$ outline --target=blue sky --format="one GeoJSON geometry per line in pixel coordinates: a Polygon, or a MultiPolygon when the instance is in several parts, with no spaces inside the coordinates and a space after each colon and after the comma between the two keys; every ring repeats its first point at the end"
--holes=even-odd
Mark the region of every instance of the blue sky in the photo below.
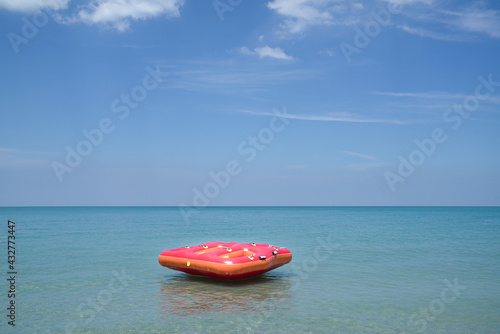
{"type": "Polygon", "coordinates": [[[0,0],[0,92],[0,205],[180,205],[197,209],[209,205],[500,205],[500,5],[499,1],[407,0],[350,1],[340,0],[195,1],[191,0],[0,0]]]}

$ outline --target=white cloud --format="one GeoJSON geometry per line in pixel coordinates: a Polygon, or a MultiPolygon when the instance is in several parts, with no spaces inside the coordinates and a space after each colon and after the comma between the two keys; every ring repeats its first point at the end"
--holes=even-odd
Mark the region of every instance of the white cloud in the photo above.
{"type": "Polygon", "coordinates": [[[245,46],[243,46],[239,48],[236,50],[242,54],[248,55],[252,55],[256,53],[255,52],[251,50],[247,47],[245,46]]]}
{"type": "Polygon", "coordinates": [[[323,49],[325,50],[320,50],[318,53],[318,54],[323,55],[327,55],[331,57],[334,57],[336,54],[334,50],[330,49],[323,49]]]}
{"type": "Polygon", "coordinates": [[[286,18],[280,26],[281,30],[277,32],[282,36],[302,34],[311,27],[316,26],[345,25],[344,26],[357,24],[360,19],[360,11],[364,11],[365,7],[362,3],[349,0],[272,0],[267,3],[267,8],[286,18]]]}
{"type": "Polygon", "coordinates": [[[325,10],[325,5],[329,1],[313,0],[274,0],[266,4],[268,8],[287,18],[282,26],[284,30],[292,34],[301,33],[308,27],[314,25],[325,25],[332,24],[333,18],[329,12],[325,10]]]}
{"type": "Polygon", "coordinates": [[[481,1],[476,2],[457,8],[453,8],[445,3],[436,3],[432,0],[383,0],[392,5],[402,5],[398,7],[404,13],[408,20],[403,24],[397,25],[397,28],[411,34],[432,39],[448,41],[474,41],[480,35],[485,35],[491,38],[500,38],[500,11],[487,8],[485,3],[481,1]]]}
{"type": "Polygon", "coordinates": [[[487,7],[487,3],[483,1],[474,1],[459,7],[452,2],[432,0],[382,0],[374,1],[378,3],[373,7],[361,2],[345,0],[272,0],[267,3],[268,9],[285,18],[277,33],[285,37],[299,35],[314,26],[328,26],[333,25],[342,26],[355,25],[368,19],[373,20],[369,13],[371,9],[388,8],[401,14],[393,18],[400,23],[393,25],[399,29],[413,35],[445,41],[472,41],[480,34],[493,38],[500,38],[500,11],[487,7]]]}
{"type": "Polygon", "coordinates": [[[442,12],[449,17],[445,22],[450,25],[464,31],[485,34],[493,38],[500,38],[500,11],[498,11],[471,7],[461,12],[452,12],[450,11],[442,12]]]}
{"type": "Polygon", "coordinates": [[[45,9],[49,9],[56,10],[65,9],[70,1],[71,0],[0,0],[0,7],[8,10],[22,12],[34,12],[45,9]]]}
{"type": "Polygon", "coordinates": [[[293,57],[290,56],[285,53],[281,48],[277,47],[273,48],[266,45],[266,46],[262,47],[258,47],[251,51],[248,47],[244,46],[236,49],[238,52],[245,55],[257,55],[261,58],[267,57],[284,60],[293,60],[293,57]]]}
{"type": "Polygon", "coordinates": [[[278,47],[272,48],[266,45],[267,46],[255,48],[254,50],[258,55],[261,58],[268,57],[277,59],[288,60],[292,60],[293,58],[285,53],[282,49],[278,47]]]}
{"type": "Polygon", "coordinates": [[[143,20],[159,16],[164,15],[170,18],[180,16],[180,7],[184,4],[184,0],[95,0],[86,6],[78,12],[77,16],[61,20],[68,23],[81,22],[89,24],[97,24],[110,26],[120,31],[127,31],[130,25],[130,20],[143,20]]]}

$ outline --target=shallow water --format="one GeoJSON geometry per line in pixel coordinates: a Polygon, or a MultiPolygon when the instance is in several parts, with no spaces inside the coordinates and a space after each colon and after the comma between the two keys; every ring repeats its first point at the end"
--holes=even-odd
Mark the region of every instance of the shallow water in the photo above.
{"type": "MultiPolygon", "coordinates": [[[[8,326],[6,317],[9,300],[5,292],[1,298],[5,315],[0,326],[0,332],[37,333],[236,333],[500,333],[500,247],[497,239],[500,234],[500,208],[416,207],[280,207],[206,208],[192,215],[187,223],[177,208],[137,207],[64,207],[60,208],[0,208],[0,216],[4,223],[0,246],[4,251],[5,264],[3,272],[7,279],[7,219],[16,221],[16,327],[8,326]],[[289,248],[294,255],[291,263],[256,278],[234,282],[228,282],[192,276],[162,267],[157,262],[158,254],[165,249],[201,244],[210,241],[231,241],[266,243],[289,248]]],[[[8,291],[7,281],[3,278],[2,291],[8,291]]]]}

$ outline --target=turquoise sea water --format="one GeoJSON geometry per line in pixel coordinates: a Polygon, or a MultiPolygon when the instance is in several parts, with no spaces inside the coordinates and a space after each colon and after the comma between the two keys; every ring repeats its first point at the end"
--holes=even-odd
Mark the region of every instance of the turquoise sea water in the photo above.
{"type": "Polygon", "coordinates": [[[500,208],[418,207],[234,207],[206,208],[195,214],[186,222],[177,208],[135,207],[64,207],[60,208],[0,208],[1,228],[0,239],[2,278],[0,304],[2,310],[0,333],[399,333],[500,333],[500,208]],[[294,255],[291,263],[254,279],[230,282],[190,276],[159,266],[157,259],[161,251],[186,245],[196,245],[209,241],[231,241],[266,243],[289,248],[294,255]],[[7,256],[8,218],[16,222],[16,327],[8,326],[9,289],[7,256]]]}

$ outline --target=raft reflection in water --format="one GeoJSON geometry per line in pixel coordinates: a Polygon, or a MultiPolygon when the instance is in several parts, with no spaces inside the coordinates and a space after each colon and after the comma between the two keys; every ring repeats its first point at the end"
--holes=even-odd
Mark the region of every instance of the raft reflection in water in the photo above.
{"type": "Polygon", "coordinates": [[[240,281],[221,281],[199,276],[173,275],[161,282],[159,295],[161,302],[161,311],[166,314],[180,316],[198,316],[202,314],[217,313],[215,314],[228,313],[232,314],[254,312],[261,313],[271,309],[275,309],[277,303],[286,308],[292,295],[289,291],[291,287],[290,274],[282,273],[267,273],[257,277],[240,281]]]}

